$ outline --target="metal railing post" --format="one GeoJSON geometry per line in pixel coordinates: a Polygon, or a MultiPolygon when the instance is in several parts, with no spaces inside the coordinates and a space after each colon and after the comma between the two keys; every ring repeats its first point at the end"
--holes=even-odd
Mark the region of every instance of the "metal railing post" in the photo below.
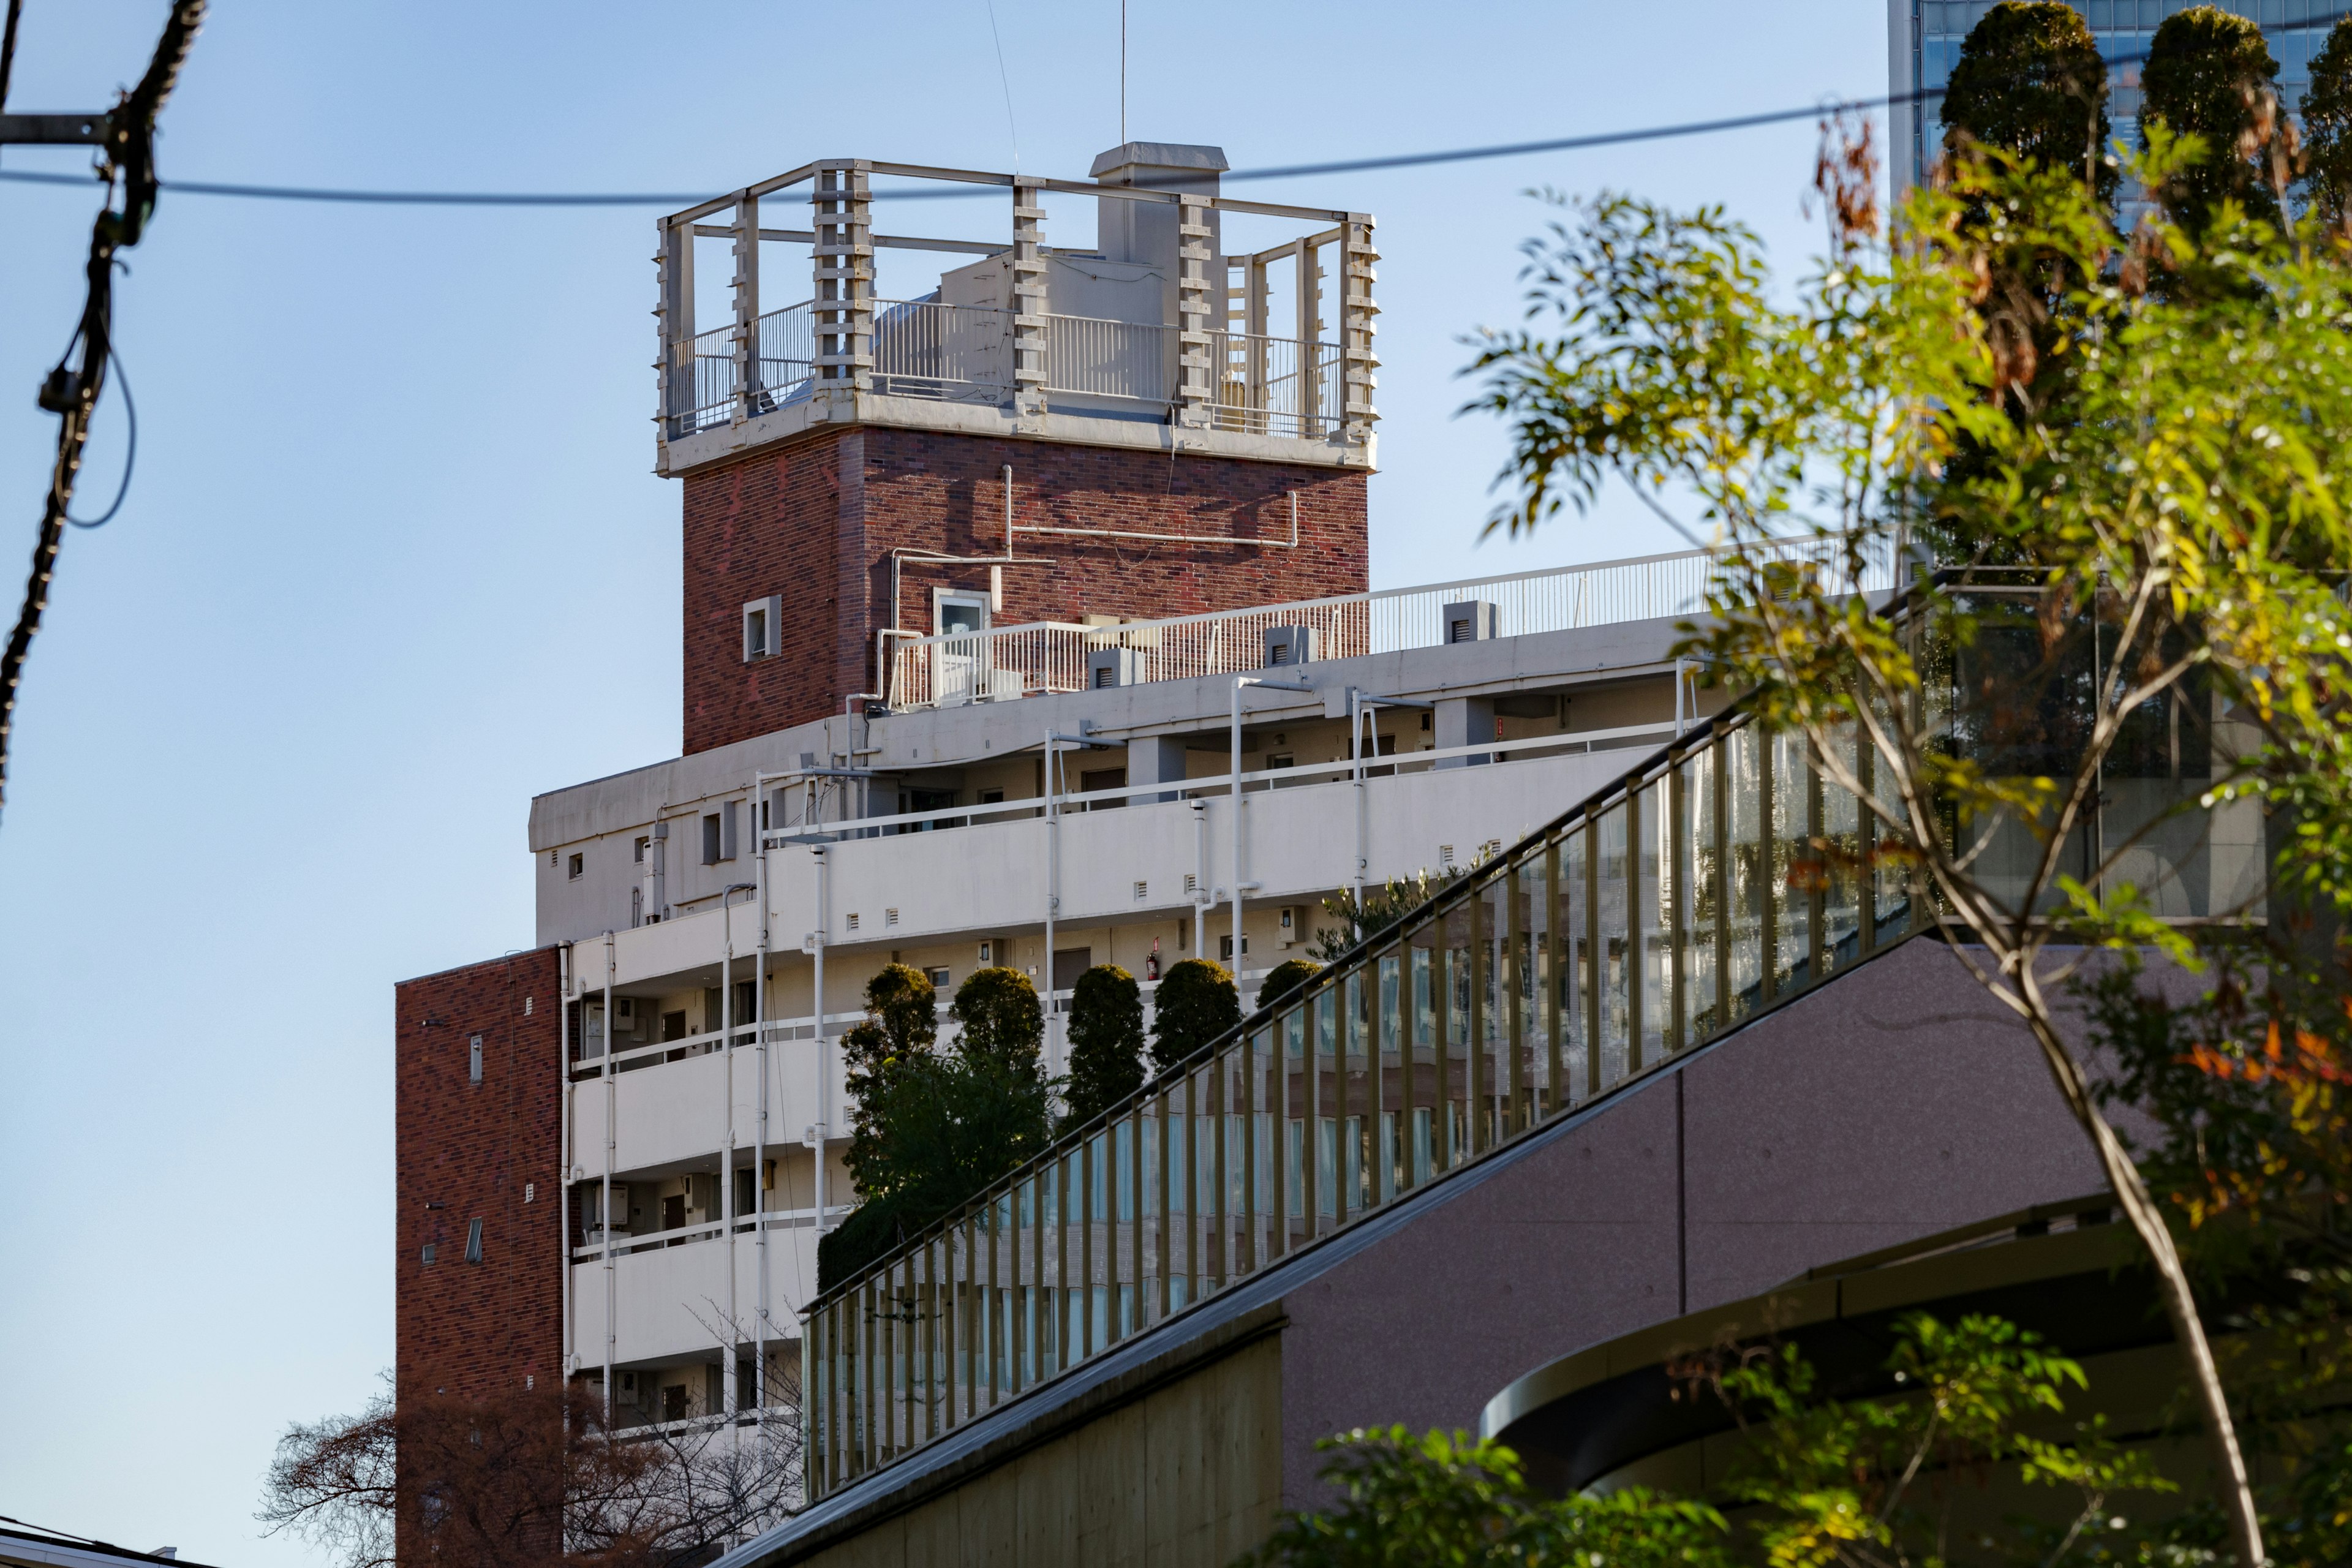
{"type": "Polygon", "coordinates": [[[868,163],[861,159],[818,165],[812,186],[814,317],[815,378],[821,384],[864,392],[870,386],[873,363],[873,249],[868,163]]]}

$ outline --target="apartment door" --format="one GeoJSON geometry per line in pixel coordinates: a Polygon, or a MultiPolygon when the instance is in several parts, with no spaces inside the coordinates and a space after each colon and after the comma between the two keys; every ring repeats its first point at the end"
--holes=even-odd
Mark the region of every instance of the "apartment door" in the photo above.
{"type": "Polygon", "coordinates": [[[1052,970],[1052,989],[1056,992],[1067,991],[1074,986],[1078,976],[1091,966],[1091,947],[1080,947],[1055,951],[1053,956],[1052,970]]]}
{"type": "Polygon", "coordinates": [[[934,634],[955,640],[934,644],[933,684],[936,700],[942,704],[964,703],[989,693],[985,634],[989,626],[989,602],[985,595],[934,591],[934,634]]]}

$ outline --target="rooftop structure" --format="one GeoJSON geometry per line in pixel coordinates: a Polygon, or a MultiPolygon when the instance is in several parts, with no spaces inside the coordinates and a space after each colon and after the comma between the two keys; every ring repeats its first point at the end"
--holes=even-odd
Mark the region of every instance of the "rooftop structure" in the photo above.
{"type": "MultiPolygon", "coordinates": [[[[863,423],[1170,450],[1158,427],[1181,432],[1192,450],[1370,467],[1374,459],[1373,252],[1370,215],[1236,199],[1219,195],[1220,148],[1134,142],[1099,155],[1087,182],[847,159],[818,161],[660,222],[659,471],[669,475],[828,423],[863,423]],[[954,194],[957,185],[1003,190],[1010,221],[998,238],[921,237],[876,232],[874,207],[954,194]],[[876,253],[891,249],[974,257],[903,299],[877,291],[876,253]],[[723,325],[709,328],[697,285],[695,239],[726,239],[734,257],[723,325]],[[1095,206],[1095,243],[1086,247],[1047,244],[1047,203],[1076,196],[1095,206]],[[1222,244],[1231,215],[1269,219],[1292,232],[1269,246],[1229,254],[1222,244]],[[806,247],[809,270],[795,275],[768,257],[769,247],[806,247]],[[804,205],[808,228],[770,227],[770,219],[804,205]]],[[[966,216],[971,205],[922,202],[921,214],[966,216]]]]}

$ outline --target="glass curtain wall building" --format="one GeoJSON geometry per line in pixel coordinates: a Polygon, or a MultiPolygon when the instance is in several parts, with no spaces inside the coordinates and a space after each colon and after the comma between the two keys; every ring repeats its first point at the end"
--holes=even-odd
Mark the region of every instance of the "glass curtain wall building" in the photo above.
{"type": "MultiPolygon", "coordinates": [[[[1895,96],[1931,90],[1946,85],[1966,37],[1993,0],[1889,0],[1890,86],[1895,96]]],[[[2160,21],[2198,0],[2074,0],[2110,63],[2110,117],[2115,137],[2127,146],[2137,145],[2140,66],[2160,21]]],[[[2336,19],[2352,10],[2340,0],[2215,0],[2219,6],[2258,22],[2281,68],[2276,86],[2289,110],[2297,109],[2309,79],[2309,66],[2336,19]]],[[[1942,144],[1940,101],[1932,98],[1890,110],[1891,169],[1897,191],[1924,179],[1942,144]]]]}

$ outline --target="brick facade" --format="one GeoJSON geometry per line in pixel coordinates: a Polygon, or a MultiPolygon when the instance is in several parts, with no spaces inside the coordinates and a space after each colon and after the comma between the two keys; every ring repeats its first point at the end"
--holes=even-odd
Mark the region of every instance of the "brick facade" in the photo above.
{"type": "MultiPolygon", "coordinates": [[[[1149,618],[1358,592],[1368,586],[1367,474],[1361,470],[869,427],[821,434],[684,479],[683,751],[690,754],[838,712],[848,695],[876,689],[875,634],[891,625],[893,548],[975,556],[1003,552],[1003,467],[1010,463],[1017,523],[1202,535],[1202,544],[1020,533],[1017,554],[1052,558],[1054,564],[1006,566],[998,626],[1101,615],[1149,618]],[[747,663],[742,659],[741,606],[773,594],[784,600],[780,657],[747,663]],[[1288,540],[1290,491],[1299,493],[1299,545],[1296,550],[1223,542],[1228,536],[1288,540]]],[[[931,631],[933,588],[986,591],[988,565],[905,561],[900,567],[899,626],[931,631]]]]}
{"type": "Polygon", "coordinates": [[[395,986],[396,1384],[469,1398],[561,1384],[562,1208],[560,1126],[561,997],[557,952],[552,946],[404,982],[395,986]],[[469,1225],[483,1222],[482,1262],[465,1261],[469,1225]],[[482,1047],[482,1081],[471,1081],[470,1042],[478,1035],[482,1047]]]}

